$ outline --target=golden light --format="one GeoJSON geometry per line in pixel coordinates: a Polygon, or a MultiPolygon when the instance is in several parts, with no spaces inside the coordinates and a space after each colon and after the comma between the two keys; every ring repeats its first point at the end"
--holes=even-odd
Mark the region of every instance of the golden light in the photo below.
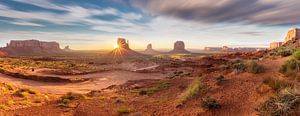
{"type": "Polygon", "coordinates": [[[115,49],[119,47],[118,44],[116,44],[112,47],[115,49]]]}

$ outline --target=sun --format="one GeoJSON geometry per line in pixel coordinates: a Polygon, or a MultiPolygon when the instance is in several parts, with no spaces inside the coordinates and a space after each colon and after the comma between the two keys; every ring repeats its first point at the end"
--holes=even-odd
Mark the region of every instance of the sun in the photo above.
{"type": "Polygon", "coordinates": [[[114,49],[119,48],[118,44],[115,44],[113,47],[114,49]]]}

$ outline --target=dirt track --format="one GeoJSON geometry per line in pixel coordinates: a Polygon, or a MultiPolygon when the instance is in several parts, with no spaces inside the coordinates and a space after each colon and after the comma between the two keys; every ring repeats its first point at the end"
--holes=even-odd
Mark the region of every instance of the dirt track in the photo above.
{"type": "Polygon", "coordinates": [[[18,87],[26,87],[34,89],[39,90],[42,92],[48,93],[59,94],[63,94],[68,92],[85,93],[86,93],[92,90],[99,90],[107,87],[113,85],[117,85],[122,84],[129,80],[150,79],[161,79],[165,77],[163,74],[155,73],[138,73],[126,71],[108,71],[110,72],[96,73],[94,74],[80,75],[86,77],[84,78],[89,78],[92,80],[80,83],[59,83],[41,82],[23,79],[20,79],[9,76],[2,74],[0,74],[0,80],[1,82],[10,83],[18,87]]]}

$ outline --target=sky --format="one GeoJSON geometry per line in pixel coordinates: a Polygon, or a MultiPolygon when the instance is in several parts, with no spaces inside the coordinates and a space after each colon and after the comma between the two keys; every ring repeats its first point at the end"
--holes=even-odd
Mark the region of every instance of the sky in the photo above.
{"type": "Polygon", "coordinates": [[[112,49],[118,37],[122,37],[128,39],[132,49],[145,49],[148,43],[152,43],[153,49],[172,49],[174,42],[180,40],[185,42],[186,48],[195,49],[202,49],[206,47],[222,46],[224,45],[232,47],[268,47],[270,42],[279,41],[283,41],[288,29],[299,27],[300,19],[300,0],[0,0],[0,46],[3,47],[11,40],[20,40],[35,39],[45,41],[56,41],[60,43],[62,48],[68,44],[71,49],[84,50],[112,49]]]}

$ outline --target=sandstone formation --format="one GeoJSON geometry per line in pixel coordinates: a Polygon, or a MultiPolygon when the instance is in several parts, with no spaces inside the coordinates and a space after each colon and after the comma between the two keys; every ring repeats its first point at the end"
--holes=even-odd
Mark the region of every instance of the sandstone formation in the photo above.
{"type": "Polygon", "coordinates": [[[152,44],[148,44],[147,47],[147,48],[143,53],[152,55],[154,54],[158,54],[160,53],[152,48],[152,44]]]}
{"type": "Polygon", "coordinates": [[[299,40],[300,38],[300,29],[296,28],[293,28],[289,30],[287,34],[285,39],[285,43],[289,41],[299,40]]]}
{"type": "Polygon", "coordinates": [[[273,42],[271,43],[270,44],[270,48],[269,46],[270,49],[274,49],[279,47],[283,45],[283,42],[273,42]]]}
{"type": "Polygon", "coordinates": [[[226,46],[222,46],[224,47],[205,47],[204,50],[207,51],[223,52],[255,52],[257,51],[266,50],[266,48],[258,48],[244,47],[231,48],[226,46]]]}
{"type": "Polygon", "coordinates": [[[71,50],[69,46],[64,46],[66,47],[62,50],[69,52],[73,51],[72,48],[71,50]]]}
{"type": "Polygon", "coordinates": [[[116,48],[110,52],[108,56],[113,58],[114,59],[119,59],[131,57],[139,57],[146,56],[146,55],[139,53],[131,49],[130,49],[129,45],[129,41],[124,38],[118,38],[117,42],[118,46],[118,48],[116,48]]]}
{"type": "Polygon", "coordinates": [[[185,45],[183,41],[176,41],[174,44],[174,49],[173,50],[168,53],[170,53],[174,54],[175,52],[175,54],[180,53],[178,54],[192,53],[190,52],[185,49],[185,45]]]}
{"type": "Polygon", "coordinates": [[[61,50],[58,43],[56,42],[47,42],[35,40],[11,40],[10,43],[7,43],[7,46],[3,48],[1,48],[1,51],[6,52],[8,55],[13,56],[31,55],[50,55],[59,54],[63,53],[63,50],[61,50]]]}

